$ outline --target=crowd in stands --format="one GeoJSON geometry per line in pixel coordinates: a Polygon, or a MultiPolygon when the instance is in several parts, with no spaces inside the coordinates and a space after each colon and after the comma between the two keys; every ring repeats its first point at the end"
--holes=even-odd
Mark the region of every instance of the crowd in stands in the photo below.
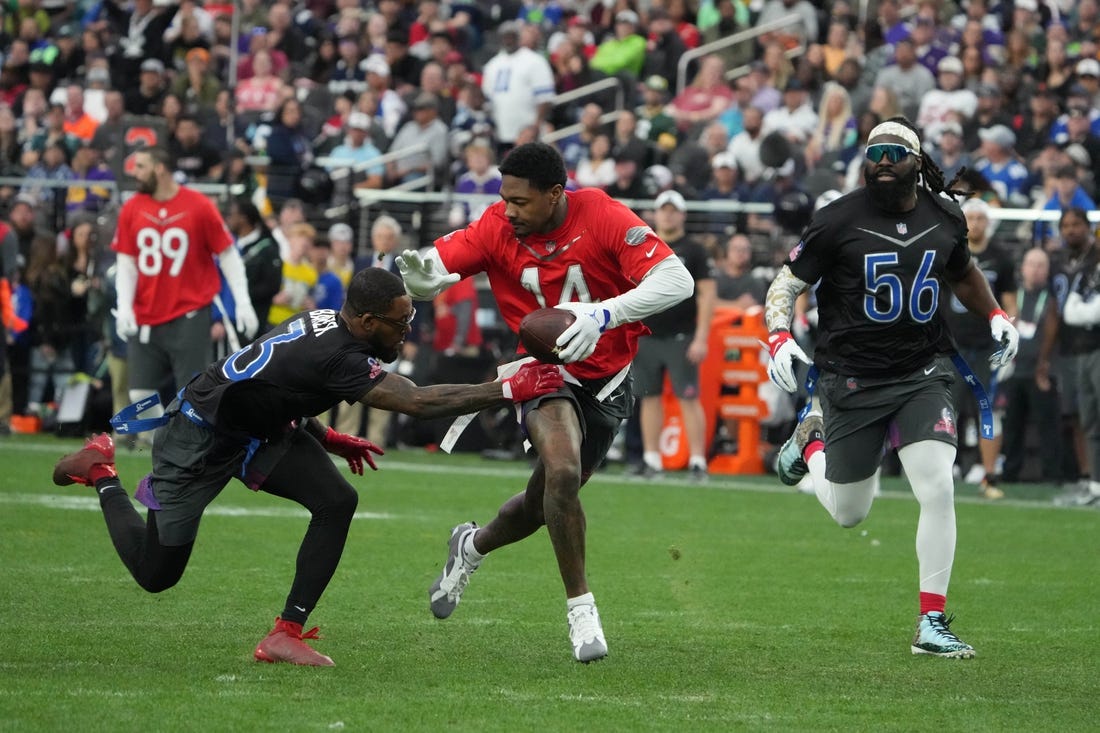
{"type": "MultiPolygon", "coordinates": [[[[861,185],[862,144],[877,122],[902,113],[921,127],[924,145],[955,190],[970,192],[993,207],[1094,210],[1100,154],[1100,12],[1097,0],[876,0],[867,6],[848,0],[386,0],[75,0],[5,0],[0,10],[0,200],[3,270],[15,307],[7,319],[9,368],[0,395],[0,424],[48,399],[47,377],[81,372],[105,377],[104,354],[121,347],[110,335],[112,217],[127,189],[127,157],[146,144],[168,149],[181,182],[226,185],[260,213],[259,228],[278,242],[286,276],[267,317],[312,304],[337,301],[353,267],[370,262],[376,234],[347,214],[338,233],[329,219],[335,173],[348,170],[352,189],[406,189],[495,195],[501,182],[495,164],[513,145],[536,139],[553,140],[566,159],[572,185],[600,187],[651,215],[644,203],[673,188],[689,203],[689,232],[702,238],[720,262],[735,249],[739,262],[726,268],[741,282],[752,265],[775,265],[817,200],[861,185]],[[773,30],[682,62],[685,53],[769,22],[773,30]],[[772,204],[775,213],[730,213],[692,205],[698,201],[772,204]],[[616,83],[562,105],[555,97],[606,79],[616,83]]],[[[1057,222],[997,228],[1018,261],[1030,244],[1054,253],[1061,247],[1057,222]]],[[[437,213],[443,225],[454,229],[479,216],[485,205],[459,197],[437,213]]],[[[733,303],[761,290],[749,283],[744,290],[719,287],[733,303]]],[[[387,220],[388,231],[408,238],[408,221],[387,220]]],[[[433,343],[429,323],[420,343],[433,343]]]]}

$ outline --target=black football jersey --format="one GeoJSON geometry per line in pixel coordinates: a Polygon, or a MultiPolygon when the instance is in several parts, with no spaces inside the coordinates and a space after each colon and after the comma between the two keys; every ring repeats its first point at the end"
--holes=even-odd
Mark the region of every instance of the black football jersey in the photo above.
{"type": "MultiPolygon", "coordinates": [[[[987,348],[992,349],[994,345],[988,320],[984,316],[970,312],[948,287],[942,293],[943,298],[942,313],[957,344],[961,347],[978,349],[987,348]]],[[[970,253],[976,265],[983,273],[997,302],[1003,305],[1003,293],[1016,291],[1015,263],[1010,253],[1001,248],[994,242],[990,242],[986,249],[979,253],[970,253]]]]}
{"type": "Polygon", "coordinates": [[[933,356],[950,350],[950,340],[939,310],[941,290],[964,274],[971,260],[966,241],[966,224],[958,205],[945,199],[936,200],[924,188],[918,187],[918,204],[912,211],[900,214],[884,212],[875,205],[864,188],[857,189],[817,211],[787,263],[795,276],[808,283],[821,281],[817,291],[819,331],[814,360],[819,368],[836,373],[867,376],[903,375],[926,364],[933,356]]]}
{"type": "Polygon", "coordinates": [[[322,309],[300,313],[290,318],[251,344],[211,365],[188,384],[184,396],[199,414],[221,432],[266,439],[281,435],[293,420],[320,415],[342,401],[356,402],[386,376],[382,363],[369,353],[367,344],[354,338],[336,310],[322,309]]]}
{"type": "MultiPolygon", "coordinates": [[[[1100,286],[1100,247],[1093,244],[1081,256],[1076,256],[1068,249],[1057,250],[1051,257],[1051,288],[1057,299],[1060,314],[1070,292],[1077,292],[1087,300],[1100,286]]],[[[1057,339],[1059,346],[1059,353],[1067,355],[1083,354],[1100,349],[1100,327],[1071,326],[1062,321],[1059,326],[1057,339]]]]}

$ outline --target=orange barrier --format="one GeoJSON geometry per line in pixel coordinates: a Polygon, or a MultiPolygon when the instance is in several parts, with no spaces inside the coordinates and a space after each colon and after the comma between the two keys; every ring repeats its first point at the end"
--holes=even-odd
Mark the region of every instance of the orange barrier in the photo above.
{"type": "MultiPolygon", "coordinates": [[[[717,474],[761,474],[765,473],[760,436],[760,420],[768,415],[768,407],[758,394],[759,385],[766,379],[766,354],[759,342],[768,340],[762,307],[755,306],[745,310],[734,308],[718,308],[715,313],[708,343],[708,356],[700,366],[700,396],[705,416],[705,445],[712,446],[719,417],[726,422],[734,431],[737,448],[735,453],[715,455],[709,462],[709,472],[717,474]]],[[[680,408],[666,377],[662,402],[664,409],[664,423],[660,444],[663,465],[666,470],[678,470],[687,466],[689,454],[680,408]]]]}

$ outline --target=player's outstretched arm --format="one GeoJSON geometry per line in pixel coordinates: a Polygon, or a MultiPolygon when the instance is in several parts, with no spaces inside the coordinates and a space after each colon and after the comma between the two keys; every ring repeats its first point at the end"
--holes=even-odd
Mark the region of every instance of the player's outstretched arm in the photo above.
{"type": "Polygon", "coordinates": [[[422,253],[409,248],[395,259],[409,295],[416,300],[430,300],[448,287],[461,279],[460,275],[449,272],[442,263],[435,248],[431,247],[422,253]]]}
{"type": "Polygon", "coordinates": [[[557,365],[530,363],[520,368],[514,375],[499,381],[471,385],[445,384],[420,387],[410,380],[397,374],[389,373],[359,401],[365,405],[424,419],[473,413],[509,401],[519,403],[553,392],[561,388],[565,381],[557,365]]]}

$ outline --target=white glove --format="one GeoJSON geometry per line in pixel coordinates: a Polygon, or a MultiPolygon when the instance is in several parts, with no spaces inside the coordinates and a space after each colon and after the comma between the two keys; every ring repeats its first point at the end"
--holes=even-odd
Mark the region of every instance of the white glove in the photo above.
{"type": "Polygon", "coordinates": [[[569,302],[556,305],[555,307],[575,313],[576,319],[556,340],[556,344],[559,348],[558,356],[565,364],[585,360],[595,351],[598,340],[610,323],[611,311],[601,303],[589,303],[569,302]]]}
{"type": "Polygon", "coordinates": [[[395,258],[407,291],[415,299],[430,299],[446,288],[460,280],[460,275],[452,273],[447,273],[446,269],[431,256],[422,257],[417,250],[408,249],[395,258]]]}
{"type": "Polygon", "coordinates": [[[236,329],[250,339],[255,336],[259,328],[259,324],[258,317],[253,307],[249,301],[235,303],[236,317],[236,329]]]}
{"type": "Polygon", "coordinates": [[[116,334],[124,341],[137,334],[139,329],[133,309],[115,308],[114,313],[116,320],[116,334]]]}
{"type": "Polygon", "coordinates": [[[1000,347],[990,358],[990,363],[993,369],[1000,369],[1014,359],[1018,349],[1019,337],[1018,331],[1010,322],[1006,313],[1002,309],[997,309],[990,315],[990,326],[993,339],[1000,347]]]}
{"type": "Polygon", "coordinates": [[[771,381],[781,389],[789,393],[795,393],[798,389],[798,382],[795,372],[795,360],[801,361],[806,364],[810,364],[810,360],[791,335],[789,331],[781,330],[769,335],[767,346],[771,357],[768,366],[768,375],[771,381]]]}

